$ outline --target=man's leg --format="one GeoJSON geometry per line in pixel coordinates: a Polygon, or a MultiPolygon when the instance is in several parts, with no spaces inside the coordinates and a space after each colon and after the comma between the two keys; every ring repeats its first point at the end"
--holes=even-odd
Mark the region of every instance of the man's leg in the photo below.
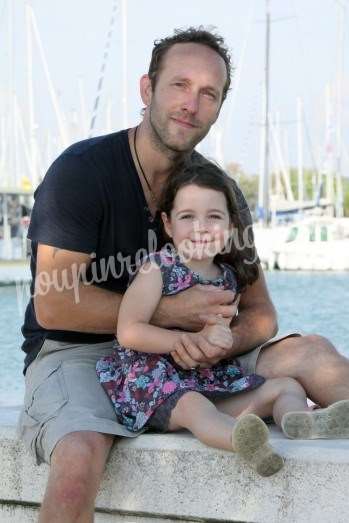
{"type": "Polygon", "coordinates": [[[335,348],[326,338],[316,335],[286,338],[262,350],[257,361],[256,372],[266,378],[289,377],[295,378],[303,387],[311,400],[320,406],[325,407],[337,401],[349,398],[349,360],[338,353],[335,348]]]}
{"type": "Polygon", "coordinates": [[[87,431],[82,432],[74,432],[67,435],[58,443],[52,453],[49,479],[40,512],[39,523],[84,523],[93,522],[94,503],[109,452],[113,442],[113,436],[87,431]]]}

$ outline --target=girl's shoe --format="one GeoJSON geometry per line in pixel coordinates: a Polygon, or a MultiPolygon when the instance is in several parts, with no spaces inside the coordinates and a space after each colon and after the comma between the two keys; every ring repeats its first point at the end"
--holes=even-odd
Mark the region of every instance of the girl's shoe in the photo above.
{"type": "Polygon", "coordinates": [[[349,438],[349,400],[343,400],[335,403],[326,408],[310,411],[291,412],[284,415],[281,422],[281,427],[285,435],[290,438],[297,439],[334,439],[349,438]]]}
{"type": "Polygon", "coordinates": [[[261,418],[253,414],[247,414],[238,420],[233,430],[232,439],[233,450],[241,456],[256,472],[262,476],[269,476],[276,473],[283,467],[284,463],[283,458],[278,454],[274,450],[268,443],[269,435],[269,430],[261,418]]]}

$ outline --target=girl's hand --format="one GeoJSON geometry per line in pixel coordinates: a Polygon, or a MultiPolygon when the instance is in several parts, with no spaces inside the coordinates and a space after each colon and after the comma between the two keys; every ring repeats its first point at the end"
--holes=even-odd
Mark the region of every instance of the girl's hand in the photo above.
{"type": "Polygon", "coordinates": [[[233,337],[229,325],[231,319],[224,318],[220,315],[208,318],[206,323],[204,327],[200,332],[206,339],[210,344],[214,345],[227,350],[231,349],[233,342],[233,337]]]}
{"type": "Polygon", "coordinates": [[[206,337],[199,333],[184,333],[177,342],[173,345],[173,351],[170,353],[175,362],[182,368],[186,370],[191,369],[209,367],[217,363],[226,355],[226,350],[209,342],[206,337]]]}

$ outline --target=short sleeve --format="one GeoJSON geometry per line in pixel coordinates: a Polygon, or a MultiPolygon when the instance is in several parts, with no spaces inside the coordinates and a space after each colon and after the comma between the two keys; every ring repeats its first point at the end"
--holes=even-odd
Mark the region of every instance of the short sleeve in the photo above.
{"type": "Polygon", "coordinates": [[[99,227],[103,210],[102,205],[103,200],[100,193],[98,181],[98,170],[93,164],[89,165],[88,161],[80,155],[63,153],[50,167],[44,179],[35,193],[35,202],[33,207],[28,235],[29,239],[59,248],[86,253],[90,253],[95,251],[98,243],[99,227]]]}

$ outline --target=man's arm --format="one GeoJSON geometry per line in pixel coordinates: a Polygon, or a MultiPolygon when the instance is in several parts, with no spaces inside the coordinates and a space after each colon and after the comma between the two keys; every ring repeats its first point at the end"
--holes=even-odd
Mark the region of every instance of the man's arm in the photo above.
{"type": "Polygon", "coordinates": [[[276,311],[270,297],[267,287],[263,271],[259,264],[259,276],[256,282],[249,286],[241,296],[238,315],[234,319],[232,325],[232,332],[234,341],[230,355],[235,356],[246,352],[263,343],[272,337],[277,333],[278,328],[276,311]]]}
{"type": "MultiPolygon", "coordinates": [[[[246,352],[266,341],[276,334],[277,330],[277,321],[276,312],[269,295],[266,284],[263,272],[259,265],[259,276],[257,281],[246,289],[241,296],[239,304],[239,313],[235,318],[236,308],[236,303],[228,307],[234,311],[232,315],[234,318],[231,328],[233,339],[233,344],[231,350],[224,351],[220,348],[212,349],[208,352],[204,352],[204,357],[196,355],[192,350],[190,344],[182,344],[177,350],[177,354],[173,354],[174,358],[179,365],[186,369],[184,362],[191,359],[191,366],[199,365],[202,367],[214,365],[222,359],[230,358],[246,352]]],[[[209,316],[213,322],[215,317],[218,314],[215,312],[209,316]]]]}
{"type": "Polygon", "coordinates": [[[112,334],[116,332],[118,311],[122,295],[91,285],[85,284],[79,280],[79,274],[83,274],[91,262],[91,257],[87,254],[60,249],[39,243],[37,254],[37,266],[36,270],[34,304],[37,320],[40,325],[46,329],[55,330],[66,330],[91,333],[112,334]]]}

